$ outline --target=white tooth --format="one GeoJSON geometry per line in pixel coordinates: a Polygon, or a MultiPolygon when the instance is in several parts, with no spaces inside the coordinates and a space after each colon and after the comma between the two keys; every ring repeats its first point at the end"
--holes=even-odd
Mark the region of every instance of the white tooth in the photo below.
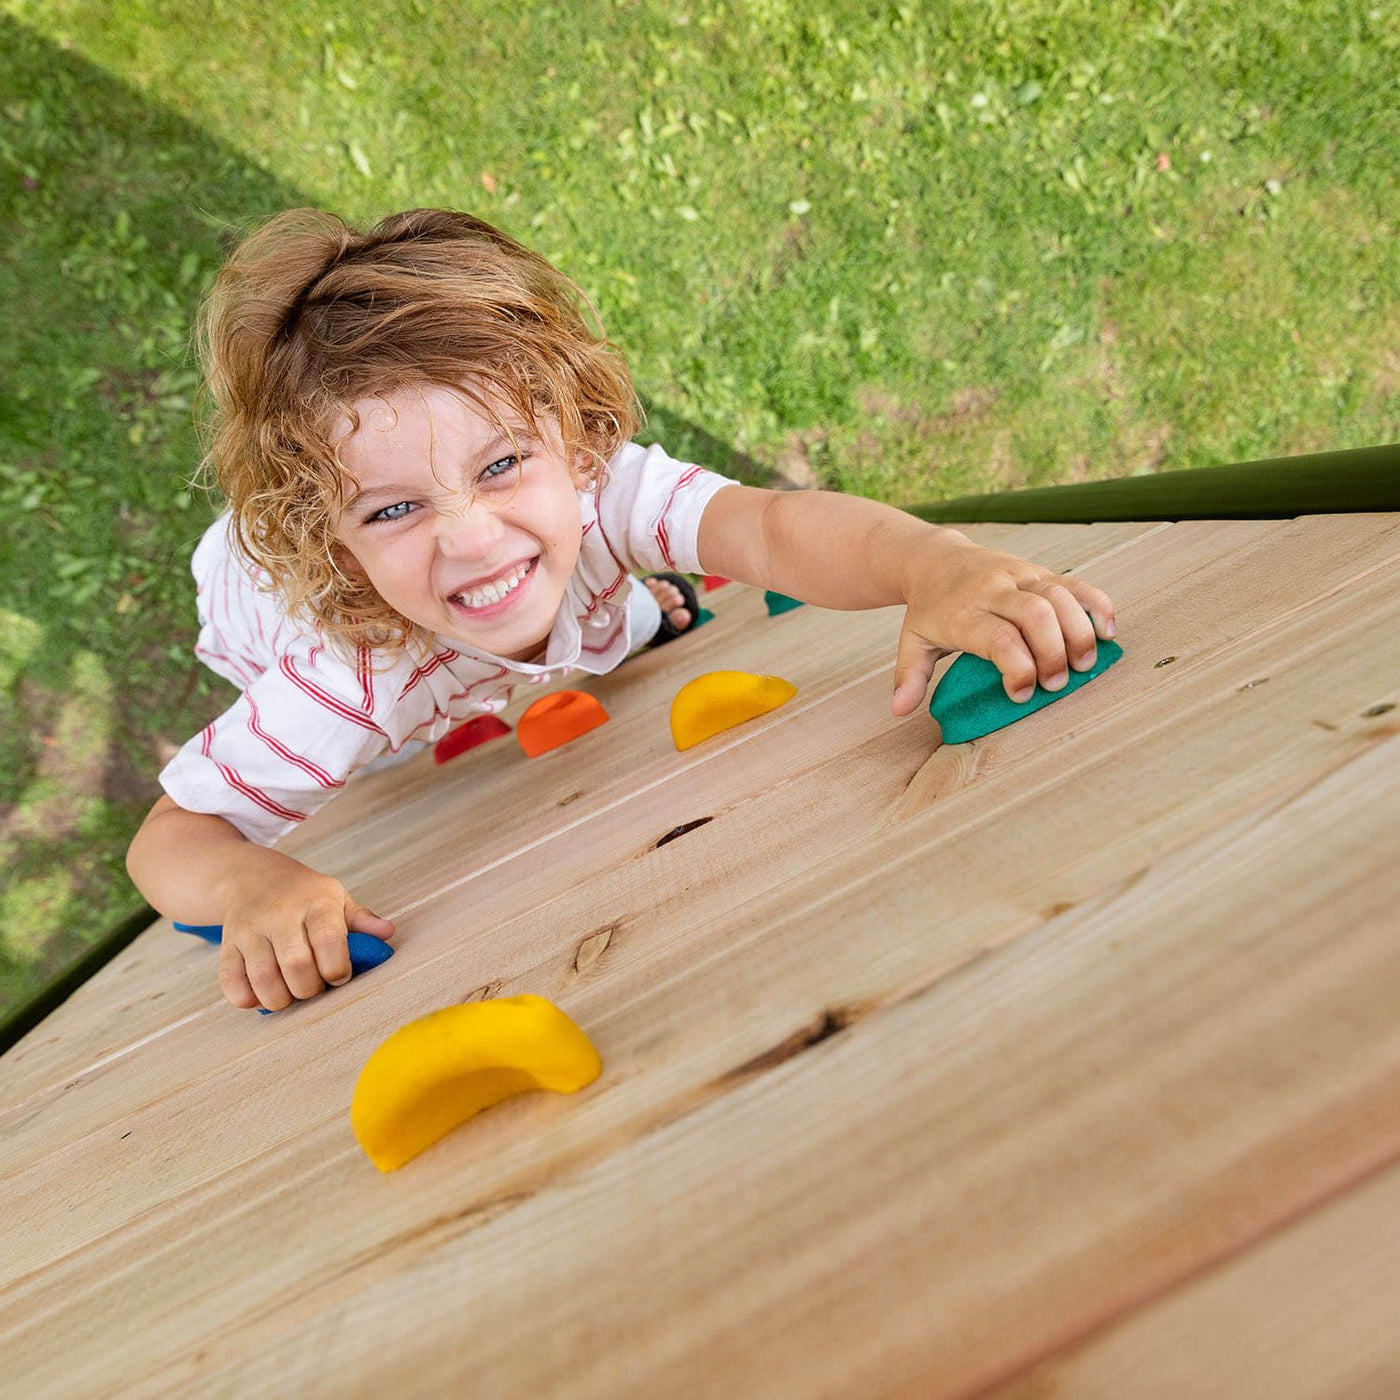
{"type": "Polygon", "coordinates": [[[525,565],[519,568],[514,575],[507,579],[499,581],[468,593],[458,595],[468,607],[481,607],[497,603],[515,588],[528,571],[529,566],[525,565]]]}

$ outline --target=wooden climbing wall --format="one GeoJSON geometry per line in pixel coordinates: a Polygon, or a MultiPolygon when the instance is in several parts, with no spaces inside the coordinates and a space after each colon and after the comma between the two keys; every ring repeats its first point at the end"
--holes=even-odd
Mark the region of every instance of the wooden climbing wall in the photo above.
{"type": "Polygon", "coordinates": [[[1102,585],[1117,601],[1124,660],[1082,691],[981,742],[941,749],[928,715],[889,716],[898,611],[765,613],[761,592],[734,585],[705,596],[715,621],[594,681],[611,723],[538,760],[504,739],[436,768],[430,756],[360,779],[286,844],[400,923],[394,959],[346,987],[268,1018],[230,1007],[217,992],[215,951],[159,922],[0,1061],[0,1387],[23,1396],[163,1395],[697,1397],[1389,1396],[1400,1392],[1394,1273],[1400,1229],[1400,515],[1258,521],[965,528],[973,536],[1102,585]],[[580,1095],[527,1094],[491,1108],[388,1177],[361,1154],[347,1120],[354,1080],[373,1047],[408,1019],[457,1001],[525,992],[550,997],[588,1033],[604,1073],[580,1095]],[[668,737],[669,698],[696,673],[729,668],[780,674],[800,688],[784,708],[681,754],[668,737]]]}

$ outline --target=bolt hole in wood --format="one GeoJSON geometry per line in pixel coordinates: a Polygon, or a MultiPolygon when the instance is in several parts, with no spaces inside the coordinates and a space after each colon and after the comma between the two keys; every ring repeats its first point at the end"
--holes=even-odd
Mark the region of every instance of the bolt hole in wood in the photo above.
{"type": "Polygon", "coordinates": [[[1373,706],[1362,712],[1362,717],[1367,718],[1374,718],[1394,710],[1396,707],[1395,703],[1382,703],[1373,706]]]}

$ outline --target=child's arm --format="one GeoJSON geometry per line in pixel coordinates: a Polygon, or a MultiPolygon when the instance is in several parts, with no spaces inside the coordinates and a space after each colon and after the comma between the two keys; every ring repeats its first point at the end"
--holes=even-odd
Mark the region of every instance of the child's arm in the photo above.
{"type": "Polygon", "coordinates": [[[995,663],[1012,700],[1027,700],[1037,679],[1049,690],[1061,689],[1067,680],[1067,658],[1080,672],[1093,667],[1097,636],[1108,640],[1115,632],[1114,605],[1107,595],[1088,584],[1008,554],[980,546],[955,529],[925,522],[898,509],[859,497],[820,491],[783,492],[731,485],[717,492],[703,510],[697,538],[697,553],[708,572],[781,592],[827,609],[860,609],[902,604],[907,608],[898,646],[893,714],[908,715],[921,703],[938,659],[954,651],[969,651],[995,663]]]}
{"type": "Polygon", "coordinates": [[[127,850],[127,871],[140,893],[162,914],[182,922],[223,925],[218,981],[227,999],[237,1006],[282,1009],[294,999],[315,996],[327,982],[337,986],[351,977],[346,933],[352,928],[383,938],[393,937],[394,925],[355,902],[340,882],[274,850],[249,841],[231,824],[218,816],[187,811],[165,794],[156,802],[127,850]]]}

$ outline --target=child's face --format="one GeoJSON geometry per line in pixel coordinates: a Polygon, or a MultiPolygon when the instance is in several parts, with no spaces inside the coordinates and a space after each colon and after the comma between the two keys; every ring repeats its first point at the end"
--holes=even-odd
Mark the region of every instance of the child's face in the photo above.
{"type": "Polygon", "coordinates": [[[511,409],[499,407],[500,416],[515,433],[520,458],[495,423],[463,396],[436,386],[422,386],[355,403],[362,425],[340,448],[340,459],[351,473],[336,535],[380,596],[403,616],[435,633],[509,659],[528,660],[546,642],[580,551],[581,521],[576,491],[586,484],[566,462],[556,425],[541,418],[546,440],[532,437],[511,409]]]}

